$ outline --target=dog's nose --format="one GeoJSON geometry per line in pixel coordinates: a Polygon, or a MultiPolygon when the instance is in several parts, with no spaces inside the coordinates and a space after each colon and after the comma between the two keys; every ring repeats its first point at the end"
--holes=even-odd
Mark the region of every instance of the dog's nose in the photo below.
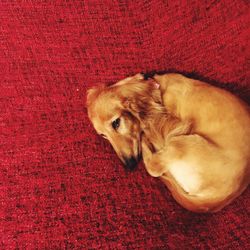
{"type": "Polygon", "coordinates": [[[128,170],[132,170],[131,171],[135,169],[137,165],[137,160],[133,157],[129,158],[125,158],[125,166],[128,170]]]}

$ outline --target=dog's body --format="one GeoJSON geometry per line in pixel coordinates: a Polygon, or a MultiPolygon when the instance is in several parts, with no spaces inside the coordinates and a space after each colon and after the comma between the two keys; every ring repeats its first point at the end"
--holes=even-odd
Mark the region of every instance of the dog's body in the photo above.
{"type": "Polygon", "coordinates": [[[190,79],[178,74],[167,74],[162,76],[156,75],[153,80],[144,81],[141,75],[128,78],[110,87],[106,87],[90,90],[88,97],[88,114],[98,132],[106,136],[123,162],[130,167],[134,165],[139,160],[141,151],[146,168],[150,175],[161,178],[171,191],[176,200],[187,209],[197,212],[218,211],[243,192],[249,184],[250,174],[249,168],[250,164],[250,119],[249,108],[237,98],[228,92],[198,81],[190,79]]]}

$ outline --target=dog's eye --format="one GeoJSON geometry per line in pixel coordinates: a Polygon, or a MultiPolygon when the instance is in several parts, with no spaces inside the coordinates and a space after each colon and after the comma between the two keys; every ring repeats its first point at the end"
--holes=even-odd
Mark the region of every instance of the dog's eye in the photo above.
{"type": "Polygon", "coordinates": [[[120,124],[120,118],[118,118],[112,122],[112,127],[116,130],[119,128],[120,124]]]}

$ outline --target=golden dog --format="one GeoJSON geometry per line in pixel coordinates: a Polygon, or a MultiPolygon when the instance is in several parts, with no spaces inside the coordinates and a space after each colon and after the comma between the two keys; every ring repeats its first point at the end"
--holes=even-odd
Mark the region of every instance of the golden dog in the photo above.
{"type": "Polygon", "coordinates": [[[109,140],[119,157],[128,168],[133,169],[142,155],[146,169],[151,176],[160,177],[170,190],[177,202],[187,209],[196,212],[216,212],[228,204],[245,190],[249,184],[250,174],[249,168],[250,162],[250,116],[249,107],[235,96],[226,91],[197,80],[190,79],[179,74],[154,75],[154,79],[144,80],[143,75],[138,74],[110,86],[100,86],[89,90],[87,98],[88,114],[96,130],[100,135],[109,140]]]}

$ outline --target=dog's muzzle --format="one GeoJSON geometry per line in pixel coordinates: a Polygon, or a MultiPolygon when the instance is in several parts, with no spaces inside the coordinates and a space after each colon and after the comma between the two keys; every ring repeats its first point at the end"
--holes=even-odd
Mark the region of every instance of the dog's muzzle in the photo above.
{"type": "Polygon", "coordinates": [[[138,159],[137,161],[135,157],[130,157],[132,158],[126,158],[124,159],[125,163],[125,165],[126,169],[131,170],[131,171],[135,169],[138,163],[138,159]]]}

